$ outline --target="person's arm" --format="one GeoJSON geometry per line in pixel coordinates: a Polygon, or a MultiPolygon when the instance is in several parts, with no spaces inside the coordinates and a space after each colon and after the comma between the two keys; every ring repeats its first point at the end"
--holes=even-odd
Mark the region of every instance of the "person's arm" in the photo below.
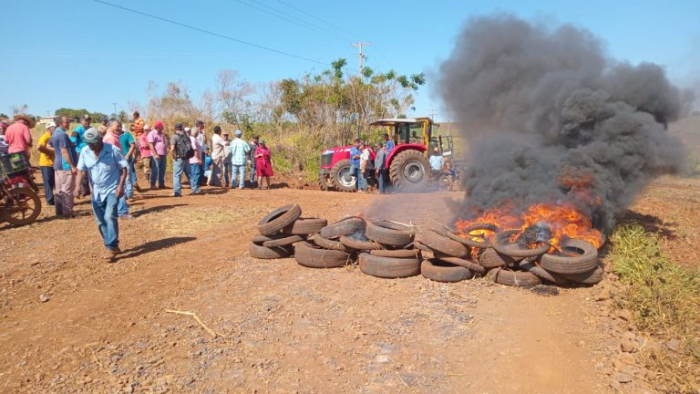
{"type": "Polygon", "coordinates": [[[38,147],[39,152],[43,153],[47,155],[51,155],[55,153],[54,149],[48,144],[49,140],[47,139],[45,143],[41,144],[41,142],[38,147]]]}
{"type": "Polygon", "coordinates": [[[120,198],[124,196],[124,187],[127,175],[127,170],[128,164],[125,159],[121,151],[117,148],[113,148],[114,161],[119,164],[120,170],[120,176],[116,191],[117,198],[120,198]]]}
{"type": "Polygon", "coordinates": [[[81,197],[81,183],[84,176],[84,172],[82,171],[78,171],[78,172],[73,193],[74,197],[79,198],[81,197]]]}
{"type": "Polygon", "coordinates": [[[133,140],[130,144],[130,148],[125,157],[126,160],[128,160],[133,156],[136,149],[135,148],[135,143],[133,140]]]}
{"type": "Polygon", "coordinates": [[[170,152],[173,159],[174,160],[178,159],[176,158],[175,149],[174,145],[171,145],[170,148],[170,152]]]}

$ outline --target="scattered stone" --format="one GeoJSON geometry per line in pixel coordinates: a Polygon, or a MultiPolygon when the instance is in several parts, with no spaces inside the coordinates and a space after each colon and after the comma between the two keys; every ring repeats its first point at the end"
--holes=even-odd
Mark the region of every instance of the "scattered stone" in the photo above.
{"type": "Polygon", "coordinates": [[[615,380],[620,383],[628,383],[632,381],[632,377],[626,374],[623,373],[619,373],[615,375],[615,380]]]}
{"type": "Polygon", "coordinates": [[[41,294],[39,298],[42,303],[45,303],[49,301],[50,299],[49,297],[43,294],[41,294]]]}
{"type": "Polygon", "coordinates": [[[667,344],[668,349],[674,352],[677,352],[677,354],[680,350],[680,341],[679,341],[676,339],[671,339],[667,344]]]}
{"type": "Polygon", "coordinates": [[[596,301],[604,301],[612,298],[612,295],[609,289],[606,288],[599,292],[594,299],[596,301]]]}
{"type": "Polygon", "coordinates": [[[621,319],[625,321],[632,321],[633,317],[633,315],[631,311],[624,309],[622,309],[618,311],[617,316],[621,319]]]}
{"type": "Polygon", "coordinates": [[[621,348],[623,352],[629,353],[633,353],[637,351],[637,345],[636,343],[626,339],[621,342],[621,348]]]}
{"type": "Polygon", "coordinates": [[[387,355],[377,355],[374,361],[377,363],[388,363],[390,360],[389,356],[387,355]]]}

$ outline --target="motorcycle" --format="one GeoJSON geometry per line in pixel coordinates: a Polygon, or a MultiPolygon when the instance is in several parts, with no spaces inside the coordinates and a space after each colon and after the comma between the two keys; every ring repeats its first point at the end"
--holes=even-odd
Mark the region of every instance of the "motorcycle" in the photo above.
{"type": "Polygon", "coordinates": [[[35,221],[39,216],[41,212],[42,204],[38,194],[38,187],[34,180],[33,174],[36,169],[30,166],[28,161],[24,155],[15,153],[15,154],[0,155],[0,219],[16,226],[20,226],[29,224],[35,221]]]}

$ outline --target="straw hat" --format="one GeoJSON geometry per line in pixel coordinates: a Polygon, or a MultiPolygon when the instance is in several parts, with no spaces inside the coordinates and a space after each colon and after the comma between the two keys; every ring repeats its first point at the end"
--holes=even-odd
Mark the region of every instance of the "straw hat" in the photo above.
{"type": "Polygon", "coordinates": [[[15,121],[24,120],[28,123],[29,126],[27,127],[32,128],[34,128],[35,124],[35,121],[28,116],[23,114],[18,114],[13,116],[15,121]]]}

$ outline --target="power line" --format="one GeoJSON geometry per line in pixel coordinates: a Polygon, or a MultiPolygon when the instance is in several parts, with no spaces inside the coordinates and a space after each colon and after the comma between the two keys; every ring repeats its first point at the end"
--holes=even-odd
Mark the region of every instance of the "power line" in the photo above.
{"type": "Polygon", "coordinates": [[[100,0],[93,0],[96,2],[109,6],[144,16],[162,21],[193,30],[246,45],[286,56],[303,60],[318,64],[327,64],[322,62],[301,56],[282,51],[272,48],[252,43],[221,34],[210,31],[193,26],[171,20],[150,14],[100,0]]]}

